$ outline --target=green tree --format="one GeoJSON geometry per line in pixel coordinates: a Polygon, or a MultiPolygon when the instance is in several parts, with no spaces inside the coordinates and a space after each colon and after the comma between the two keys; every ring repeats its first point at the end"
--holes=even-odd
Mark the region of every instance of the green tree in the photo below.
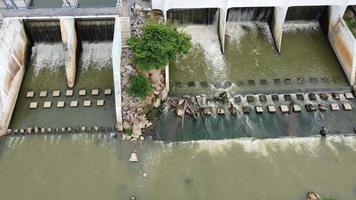
{"type": "Polygon", "coordinates": [[[146,97],[152,90],[152,85],[150,81],[147,78],[140,74],[136,75],[131,75],[129,78],[129,82],[128,92],[133,95],[140,97],[142,99],[146,97]]]}
{"type": "Polygon", "coordinates": [[[137,37],[133,37],[129,38],[127,42],[134,54],[133,57],[133,61],[137,66],[146,71],[148,71],[155,68],[158,69],[163,67],[171,61],[175,59],[178,54],[183,54],[187,53],[192,46],[191,41],[191,37],[187,34],[178,32],[173,25],[169,24],[162,24],[155,22],[150,22],[145,24],[142,28],[142,32],[141,36],[137,37]]]}

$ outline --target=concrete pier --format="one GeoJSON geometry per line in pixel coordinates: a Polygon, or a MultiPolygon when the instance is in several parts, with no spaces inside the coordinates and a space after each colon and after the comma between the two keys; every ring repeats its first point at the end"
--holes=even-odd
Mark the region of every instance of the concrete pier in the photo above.
{"type": "Polygon", "coordinates": [[[121,89],[121,72],[120,68],[121,64],[122,39],[121,30],[121,21],[119,17],[115,17],[115,25],[113,42],[112,55],[113,71],[114,81],[115,101],[116,116],[117,126],[118,130],[122,131],[123,129],[122,106],[121,108],[121,104],[122,100],[121,89]]]}
{"type": "Polygon", "coordinates": [[[75,28],[75,19],[73,18],[60,18],[60,27],[61,29],[62,41],[65,47],[65,63],[67,82],[68,87],[71,88],[73,87],[75,83],[76,71],[76,62],[77,42],[77,38],[75,28]]]}
{"type": "Polygon", "coordinates": [[[274,14],[273,19],[271,24],[272,36],[273,36],[276,47],[279,53],[281,52],[282,41],[283,29],[283,25],[285,21],[285,18],[287,13],[288,7],[284,7],[286,6],[282,7],[275,7],[274,10],[274,14]]]}
{"type": "Polygon", "coordinates": [[[0,76],[0,136],[5,134],[11,119],[11,118],[16,102],[20,88],[24,74],[25,69],[26,51],[28,43],[28,40],[21,20],[4,20],[3,29],[0,33],[0,63],[1,67],[0,76]]]}

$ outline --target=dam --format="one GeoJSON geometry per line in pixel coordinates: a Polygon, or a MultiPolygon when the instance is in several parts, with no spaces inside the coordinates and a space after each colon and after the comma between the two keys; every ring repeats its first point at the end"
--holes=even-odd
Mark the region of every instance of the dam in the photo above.
{"type": "Polygon", "coordinates": [[[310,199],[308,195],[315,194],[320,199],[356,199],[356,189],[353,167],[356,161],[356,126],[354,122],[356,115],[356,0],[283,0],[279,1],[259,0],[252,1],[232,0],[48,0],[2,0],[0,4],[0,144],[0,194],[6,199],[153,199],[288,199],[295,200],[310,199]],[[173,38],[177,32],[188,39],[191,47],[185,52],[172,56],[162,67],[156,66],[147,71],[141,67],[139,61],[163,51],[170,38],[162,35],[165,41],[160,41],[159,32],[154,32],[158,26],[173,38]],[[146,42],[137,54],[137,43],[150,31],[154,33],[156,41],[146,42]],[[143,98],[132,92],[144,88],[149,92],[143,98]],[[143,85],[131,88],[134,83],[143,85]]]}

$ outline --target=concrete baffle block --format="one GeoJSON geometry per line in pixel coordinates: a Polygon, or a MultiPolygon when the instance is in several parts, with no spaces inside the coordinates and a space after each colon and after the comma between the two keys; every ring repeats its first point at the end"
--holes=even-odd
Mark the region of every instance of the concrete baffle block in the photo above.
{"type": "Polygon", "coordinates": [[[296,104],[294,104],[293,107],[293,111],[296,112],[301,112],[301,110],[302,110],[300,106],[296,104]]]}
{"type": "Polygon", "coordinates": [[[80,91],[79,89],[79,96],[85,96],[86,94],[86,90],[85,89],[81,89],[80,91]]]}
{"type": "Polygon", "coordinates": [[[61,93],[61,91],[59,90],[54,90],[52,94],[53,97],[59,97],[61,93]]]}
{"type": "Polygon", "coordinates": [[[112,90],[110,89],[105,89],[104,91],[104,95],[111,95],[112,94],[112,90]]]}
{"type": "Polygon", "coordinates": [[[98,96],[99,94],[99,89],[94,89],[91,91],[91,95],[94,96],[98,96]]]}
{"type": "Polygon", "coordinates": [[[333,103],[329,106],[331,106],[331,110],[334,111],[339,111],[340,109],[338,104],[334,103],[333,103]]]}
{"type": "Polygon", "coordinates": [[[63,101],[58,101],[57,104],[57,108],[64,108],[65,106],[65,102],[63,101]]]}
{"type": "Polygon", "coordinates": [[[257,106],[255,107],[256,113],[263,113],[263,109],[262,106],[257,106]]]}
{"type": "Polygon", "coordinates": [[[47,97],[47,91],[41,91],[39,96],[42,97],[47,97]]]}
{"type": "Polygon", "coordinates": [[[38,106],[38,102],[30,102],[29,108],[32,109],[36,109],[38,106]]]}
{"type": "Polygon", "coordinates": [[[84,100],[83,106],[86,107],[90,107],[91,105],[91,100],[84,100]]]}
{"type": "Polygon", "coordinates": [[[73,90],[66,90],[66,96],[68,97],[72,97],[73,95],[73,90]]]}
{"type": "Polygon", "coordinates": [[[284,113],[289,113],[289,107],[286,105],[281,105],[280,108],[281,112],[284,113]]]}
{"type": "Polygon", "coordinates": [[[43,107],[46,108],[51,108],[52,104],[52,102],[50,101],[45,101],[43,107]]]}
{"type": "Polygon", "coordinates": [[[352,93],[351,92],[347,92],[344,94],[346,99],[353,99],[354,97],[352,93]]]}
{"type": "Polygon", "coordinates": [[[35,92],[33,91],[28,91],[26,95],[26,98],[33,98],[35,94],[35,92]]]}
{"type": "Polygon", "coordinates": [[[100,107],[104,106],[105,102],[105,100],[100,99],[102,100],[97,100],[96,104],[99,108],[100,107]]]}
{"type": "Polygon", "coordinates": [[[349,111],[352,110],[352,107],[350,103],[343,103],[343,107],[345,111],[349,111]]]}
{"type": "Polygon", "coordinates": [[[276,111],[276,107],[272,105],[268,106],[267,105],[268,112],[273,113],[277,112],[276,111]]]}
{"type": "Polygon", "coordinates": [[[78,101],[71,101],[70,106],[71,107],[78,107],[78,101]]]}

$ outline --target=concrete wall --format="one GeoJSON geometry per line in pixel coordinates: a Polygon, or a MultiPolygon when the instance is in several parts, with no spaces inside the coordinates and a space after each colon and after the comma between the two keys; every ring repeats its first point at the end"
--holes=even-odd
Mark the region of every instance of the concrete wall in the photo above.
{"type": "Polygon", "coordinates": [[[31,1],[32,0],[3,0],[3,1],[6,5],[7,7],[12,8],[26,8],[30,5],[31,1]]]}
{"type": "Polygon", "coordinates": [[[60,20],[60,24],[62,39],[62,41],[65,47],[65,62],[66,72],[67,84],[69,88],[73,87],[75,83],[76,71],[76,63],[77,43],[77,39],[75,27],[75,19],[73,18],[61,18],[60,20]]]}
{"type": "Polygon", "coordinates": [[[20,88],[24,73],[25,69],[26,51],[28,43],[28,40],[25,33],[23,25],[21,20],[5,20],[2,28],[0,32],[0,136],[5,134],[10,122],[20,88]]]}
{"type": "Polygon", "coordinates": [[[118,130],[122,131],[123,129],[122,109],[121,104],[122,100],[121,89],[121,67],[120,69],[121,63],[122,39],[121,32],[121,25],[120,21],[121,21],[119,17],[115,17],[115,25],[113,43],[112,53],[113,65],[114,86],[115,98],[115,103],[117,126],[118,130]]]}
{"type": "Polygon", "coordinates": [[[343,15],[347,6],[356,4],[356,0],[248,0],[250,1],[242,0],[152,0],[152,9],[156,9],[161,10],[164,14],[165,20],[167,15],[167,11],[171,9],[183,9],[206,8],[219,8],[220,13],[219,28],[218,32],[220,39],[222,51],[224,53],[225,29],[227,12],[229,8],[240,7],[275,7],[274,12],[273,21],[271,25],[272,33],[277,48],[280,53],[281,51],[283,30],[283,26],[287,12],[289,7],[298,6],[318,6],[322,5],[329,6],[334,9],[330,18],[331,22],[335,24],[339,18],[343,15]]]}
{"type": "Polygon", "coordinates": [[[346,75],[350,84],[351,85],[355,85],[356,65],[356,42],[355,38],[343,19],[341,17],[338,22],[332,27],[329,30],[328,38],[329,38],[330,43],[333,48],[346,75]]]}

